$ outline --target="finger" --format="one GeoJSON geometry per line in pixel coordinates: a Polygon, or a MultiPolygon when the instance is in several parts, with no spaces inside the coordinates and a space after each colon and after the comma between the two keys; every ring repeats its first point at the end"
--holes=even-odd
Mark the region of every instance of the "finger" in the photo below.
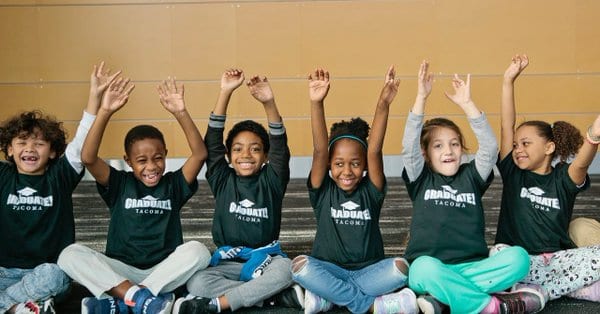
{"type": "Polygon", "coordinates": [[[266,76],[263,76],[262,82],[268,82],[268,81],[266,76]]]}
{"type": "Polygon", "coordinates": [[[184,95],[184,84],[182,83],[179,88],[180,94],[183,98],[184,95]]]}
{"type": "Polygon", "coordinates": [[[113,74],[109,77],[108,81],[111,82],[114,80],[115,80],[116,77],[122,73],[122,72],[123,71],[119,70],[113,74]]]}
{"type": "Polygon", "coordinates": [[[324,71],[324,77],[326,82],[329,82],[330,76],[328,71],[324,71]]]}
{"type": "Polygon", "coordinates": [[[171,79],[171,83],[173,87],[173,91],[176,93],[178,93],[177,84],[176,80],[173,76],[171,79]]]}
{"type": "Polygon", "coordinates": [[[390,65],[386,74],[386,81],[393,81],[395,76],[395,72],[394,67],[393,65],[390,65]]]}
{"type": "Polygon", "coordinates": [[[95,65],[93,65],[93,70],[91,76],[93,78],[97,77],[97,66],[95,65]]]}
{"type": "Polygon", "coordinates": [[[471,76],[470,72],[469,74],[467,74],[466,86],[470,86],[471,76]]]}
{"type": "MultiPolygon", "coordinates": [[[[97,70],[96,74],[101,74],[103,70],[105,63],[104,61],[101,61],[97,68],[97,70]]],[[[95,68],[96,70],[96,67],[95,68]]]]}
{"type": "Polygon", "coordinates": [[[126,93],[127,95],[131,94],[131,93],[134,89],[135,88],[135,84],[131,84],[126,90],[126,93]]]}

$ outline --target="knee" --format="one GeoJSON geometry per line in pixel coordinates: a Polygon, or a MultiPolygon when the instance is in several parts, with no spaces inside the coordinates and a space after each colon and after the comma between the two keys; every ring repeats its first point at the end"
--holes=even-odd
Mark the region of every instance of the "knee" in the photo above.
{"type": "Polygon", "coordinates": [[[528,274],[530,267],[530,259],[528,254],[526,250],[519,246],[513,246],[504,250],[506,254],[510,256],[509,260],[511,260],[513,264],[511,268],[515,270],[515,271],[519,277],[524,278],[528,274]]]}
{"type": "Polygon", "coordinates": [[[210,260],[211,256],[208,250],[205,245],[197,241],[190,241],[181,245],[180,248],[184,251],[186,255],[190,260],[190,264],[197,265],[197,269],[203,269],[208,267],[210,260]]]}
{"type": "Polygon", "coordinates": [[[292,272],[293,275],[297,275],[305,266],[308,262],[308,257],[305,255],[300,255],[298,256],[292,260],[291,266],[292,272]]]}
{"type": "Polygon", "coordinates": [[[76,256],[82,252],[87,249],[85,246],[78,244],[75,243],[68,246],[62,250],[59,256],[57,261],[57,265],[63,270],[67,270],[72,261],[77,260],[76,256]]]}
{"type": "Polygon", "coordinates": [[[32,278],[36,286],[43,289],[43,293],[49,296],[55,296],[59,294],[63,293],[68,290],[70,284],[70,280],[68,276],[61,270],[57,264],[49,263],[46,263],[39,265],[33,269],[32,278]]]}
{"type": "Polygon", "coordinates": [[[394,264],[397,270],[401,272],[403,275],[408,276],[409,270],[409,265],[407,260],[403,258],[397,258],[394,260],[394,264]]]}
{"type": "Polygon", "coordinates": [[[443,263],[439,260],[433,257],[427,256],[421,256],[413,261],[411,264],[409,274],[409,286],[418,285],[430,279],[435,280],[435,278],[439,278],[442,271],[442,267],[443,263]]]}

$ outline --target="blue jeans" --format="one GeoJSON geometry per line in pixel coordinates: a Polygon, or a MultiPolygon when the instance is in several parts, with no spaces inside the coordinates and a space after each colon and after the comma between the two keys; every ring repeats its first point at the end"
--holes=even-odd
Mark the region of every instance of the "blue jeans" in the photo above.
{"type": "Polygon", "coordinates": [[[66,274],[55,264],[45,263],[37,266],[33,269],[6,268],[0,267],[0,313],[4,313],[9,309],[16,304],[31,300],[35,301],[44,300],[54,296],[66,293],[69,288],[70,280],[66,274]]]}
{"type": "Polygon", "coordinates": [[[377,297],[395,291],[407,284],[407,277],[395,265],[396,258],[388,258],[358,270],[348,270],[334,264],[311,257],[306,255],[307,261],[298,271],[292,274],[292,278],[304,288],[337,305],[346,307],[353,313],[366,313],[377,297]]]}

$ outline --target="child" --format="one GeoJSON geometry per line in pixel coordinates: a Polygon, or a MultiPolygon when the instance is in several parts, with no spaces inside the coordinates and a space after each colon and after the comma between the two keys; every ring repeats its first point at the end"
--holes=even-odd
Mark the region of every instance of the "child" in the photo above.
{"type": "Polygon", "coordinates": [[[346,307],[353,313],[373,312],[378,313],[416,313],[416,297],[409,288],[393,294],[392,292],[406,285],[408,272],[408,263],[402,258],[385,258],[382,238],[379,226],[379,218],[387,187],[383,169],[382,147],[386,129],[390,105],[397,93],[400,81],[396,80],[394,68],[390,66],[376,107],[371,135],[367,123],[359,118],[333,124],[328,142],[324,111],[324,101],[329,89],[329,72],[319,68],[309,76],[309,92],[311,103],[311,120],[313,136],[313,162],[308,181],[309,196],[317,221],[317,230],[311,256],[301,255],[294,259],[292,269],[293,279],[305,288],[305,313],[315,313],[331,309],[333,304],[346,307]]]}
{"type": "Polygon", "coordinates": [[[183,86],[178,86],[174,80],[162,83],[158,88],[161,103],[177,120],[183,130],[192,153],[179,171],[164,173],[167,150],[162,133],[154,127],[147,125],[139,125],[130,130],[125,139],[125,160],[133,171],[120,171],[111,167],[98,157],[98,151],[104,131],[111,116],[125,104],[134,86],[128,84],[130,80],[120,78],[112,82],[104,94],[98,115],[85,141],[82,151],[82,161],[96,180],[99,192],[109,207],[111,216],[105,255],[79,244],[70,245],[60,255],[58,264],[68,275],[90,290],[96,298],[83,298],[82,303],[82,313],[128,313],[128,307],[135,313],[170,313],[173,298],[173,294],[165,294],[184,284],[195,271],[208,265],[210,257],[208,250],[200,243],[193,241],[183,244],[180,217],[180,209],[196,190],[198,186],[196,178],[206,157],[206,150],[198,131],[185,107],[183,86]]]}
{"type": "Polygon", "coordinates": [[[501,246],[516,245],[524,247],[530,255],[530,271],[522,282],[539,286],[544,294],[551,300],[556,299],[564,295],[585,300],[600,302],[600,245],[577,248],[569,237],[568,227],[572,214],[576,195],[590,186],[590,179],[586,172],[596,154],[600,140],[600,115],[587,130],[585,142],[577,129],[567,122],[559,121],[551,125],[542,121],[526,121],[514,130],[515,120],[514,81],[529,63],[527,56],[516,55],[504,74],[502,97],[500,161],[498,167],[503,179],[503,191],[496,240],[501,246]],[[577,154],[570,164],[565,161],[574,154],[577,154]],[[559,163],[552,167],[553,159],[560,159],[559,163]]]}
{"type": "MultiPolygon", "coordinates": [[[[283,198],[290,177],[289,162],[290,156],[285,129],[274,99],[273,93],[267,79],[254,76],[247,84],[252,96],[264,106],[269,126],[269,133],[258,123],[247,119],[234,125],[223,144],[224,127],[229,100],[232,94],[244,81],[243,70],[231,69],[223,73],[221,80],[221,89],[217,102],[211,115],[205,139],[208,152],[206,177],[214,195],[215,205],[212,233],[217,249],[214,253],[210,267],[195,274],[186,285],[193,297],[177,299],[173,313],[193,313],[218,312],[260,305],[267,299],[287,288],[292,284],[290,269],[291,262],[281,250],[278,242],[283,198]]],[[[289,289],[287,295],[292,296],[299,290],[289,289]]],[[[296,298],[294,306],[300,307],[299,297],[296,298]]]]}
{"type": "Polygon", "coordinates": [[[408,116],[403,139],[404,179],[414,208],[409,241],[405,256],[411,262],[409,287],[419,294],[430,294],[418,298],[419,308],[425,313],[440,313],[447,304],[453,313],[504,313],[518,308],[523,312],[533,312],[541,310],[541,295],[534,290],[522,290],[513,294],[501,294],[489,295],[507,289],[526,275],[529,266],[527,253],[521,247],[515,247],[489,258],[484,234],[485,228],[482,197],[493,179],[493,167],[497,157],[497,141],[484,114],[478,110],[470,95],[470,74],[465,82],[456,75],[453,79],[454,94],[445,93],[447,97],[464,111],[478,140],[479,148],[472,162],[461,164],[465,147],[463,134],[454,122],[444,118],[435,118],[423,123],[424,107],[432,88],[432,75],[428,73],[428,62],[422,61],[418,77],[418,91],[414,105],[408,116]]]}
{"type": "Polygon", "coordinates": [[[112,74],[104,69],[104,62],[98,66],[94,66],[91,79],[89,100],[74,138],[70,144],[66,145],[66,135],[61,123],[36,111],[25,112],[6,121],[0,127],[0,146],[9,163],[0,163],[0,177],[4,178],[0,191],[1,202],[0,209],[0,279],[0,313],[54,313],[52,297],[64,294],[70,285],[69,279],[56,264],[59,252],[75,240],[72,193],[83,176],[83,167],[80,157],[81,146],[98,110],[102,93],[120,72],[112,74]]]}

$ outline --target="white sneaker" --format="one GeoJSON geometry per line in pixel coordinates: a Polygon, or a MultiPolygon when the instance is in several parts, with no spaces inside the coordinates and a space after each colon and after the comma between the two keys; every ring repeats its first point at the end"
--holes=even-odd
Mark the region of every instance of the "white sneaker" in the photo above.
{"type": "Polygon", "coordinates": [[[304,295],[305,299],[304,300],[304,314],[312,314],[329,311],[334,306],[331,302],[315,294],[308,290],[305,290],[304,295]]]}
{"type": "Polygon", "coordinates": [[[406,314],[418,314],[418,309],[417,302],[415,293],[409,288],[405,288],[398,292],[392,293],[377,297],[374,303],[374,314],[395,314],[399,313],[406,314]]]}

